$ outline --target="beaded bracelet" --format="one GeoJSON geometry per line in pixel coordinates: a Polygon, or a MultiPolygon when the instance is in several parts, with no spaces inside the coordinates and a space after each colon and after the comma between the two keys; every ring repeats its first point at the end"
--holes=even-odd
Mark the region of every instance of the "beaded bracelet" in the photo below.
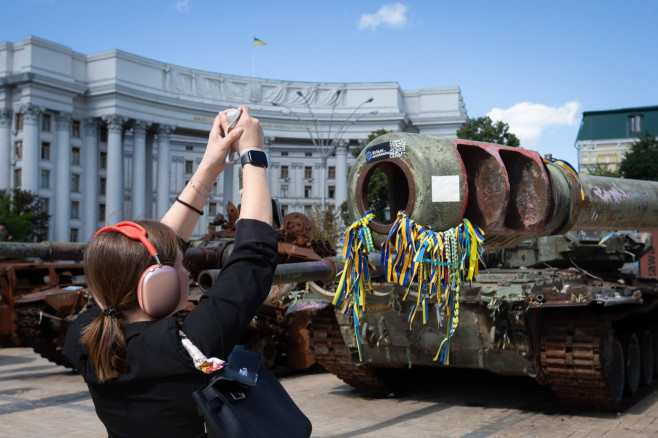
{"type": "Polygon", "coordinates": [[[192,210],[198,214],[202,216],[204,214],[202,210],[198,209],[191,205],[181,200],[177,197],[175,200],[181,204],[187,207],[192,210]]]}

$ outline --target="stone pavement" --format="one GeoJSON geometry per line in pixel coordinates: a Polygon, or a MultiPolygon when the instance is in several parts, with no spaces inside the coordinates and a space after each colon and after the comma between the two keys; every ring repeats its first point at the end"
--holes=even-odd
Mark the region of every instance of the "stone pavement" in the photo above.
{"type": "MultiPolygon", "coordinates": [[[[454,370],[437,370],[428,381],[420,382],[400,397],[373,398],[352,389],[334,376],[324,373],[308,374],[282,378],[282,383],[313,423],[313,437],[351,438],[356,437],[460,437],[469,438],[502,437],[658,437],[658,391],[650,394],[623,413],[571,412],[563,408],[546,387],[539,386],[529,379],[494,376],[488,373],[454,370]]],[[[95,413],[85,385],[79,376],[64,368],[50,363],[26,348],[0,349],[0,437],[104,437],[105,432],[95,413]]]]}

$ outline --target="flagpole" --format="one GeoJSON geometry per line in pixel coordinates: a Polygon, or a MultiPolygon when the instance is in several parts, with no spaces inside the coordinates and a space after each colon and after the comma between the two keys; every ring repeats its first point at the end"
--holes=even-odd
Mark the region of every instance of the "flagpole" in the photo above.
{"type": "Polygon", "coordinates": [[[255,77],[255,45],[252,45],[252,72],[251,76],[252,78],[255,77]]]}

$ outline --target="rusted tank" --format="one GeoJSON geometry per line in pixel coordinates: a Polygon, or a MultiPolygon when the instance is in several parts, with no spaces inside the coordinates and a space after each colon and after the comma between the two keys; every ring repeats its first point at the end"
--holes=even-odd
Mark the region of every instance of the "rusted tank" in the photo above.
{"type": "MultiPolygon", "coordinates": [[[[37,244],[10,242],[0,242],[0,338],[2,346],[28,346],[55,363],[70,366],[60,353],[67,327],[79,313],[93,302],[86,288],[82,261],[85,244],[48,242],[37,244]]],[[[308,297],[304,299],[304,278],[297,276],[284,284],[280,282],[273,287],[268,298],[241,341],[252,349],[261,352],[264,362],[271,367],[283,366],[303,371],[316,363],[311,349],[308,328],[312,314],[326,305],[308,297]],[[288,311],[292,304],[296,312],[288,311]]],[[[204,289],[197,280],[200,273],[207,270],[218,271],[228,259],[232,249],[238,210],[229,202],[228,217],[218,216],[202,239],[192,242],[184,257],[184,264],[190,272],[191,284],[187,312],[196,305],[204,289]]],[[[311,221],[301,213],[293,213],[286,216],[279,232],[279,269],[285,268],[286,264],[303,262],[324,263],[321,258],[335,256],[335,251],[330,244],[311,240],[311,221]]],[[[185,318],[184,310],[178,317],[185,318]]]]}
{"type": "Polygon", "coordinates": [[[440,231],[456,228],[467,219],[485,234],[479,275],[461,284],[451,312],[430,303],[426,320],[412,318],[418,295],[424,292],[414,280],[407,285],[373,281],[373,293],[366,293],[360,320],[351,313],[335,309],[321,313],[311,326],[317,361],[351,385],[368,390],[386,390],[411,366],[442,366],[483,369],[499,374],[527,376],[549,385],[565,404],[586,409],[620,410],[649,387],[658,372],[658,284],[655,278],[640,278],[623,264],[635,261],[652,246],[647,235],[632,233],[608,233],[612,230],[658,229],[658,183],[579,175],[567,164],[528,150],[475,142],[409,134],[388,134],[372,141],[358,158],[350,173],[349,212],[356,222],[368,213],[368,183],[374,172],[384,172],[389,182],[389,205],[393,218],[373,218],[367,225],[377,249],[388,238],[398,211],[422,228],[440,231]],[[450,348],[437,360],[439,350],[448,338],[450,348]]]}

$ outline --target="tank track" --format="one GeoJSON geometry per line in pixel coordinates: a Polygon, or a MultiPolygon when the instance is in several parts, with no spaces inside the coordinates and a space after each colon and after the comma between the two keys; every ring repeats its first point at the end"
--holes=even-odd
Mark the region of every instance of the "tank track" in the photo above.
{"type": "Polygon", "coordinates": [[[315,315],[311,323],[311,341],[315,359],[319,365],[351,386],[357,389],[378,394],[383,394],[391,392],[392,388],[382,377],[378,375],[375,369],[368,365],[355,365],[352,360],[350,352],[342,336],[339,325],[336,319],[333,308],[327,308],[315,315]]]}
{"type": "Polygon", "coordinates": [[[17,317],[15,321],[17,329],[17,334],[22,345],[31,348],[43,357],[53,363],[64,366],[68,368],[73,368],[71,364],[63,357],[58,341],[60,333],[53,331],[47,318],[44,318],[40,315],[45,311],[43,303],[37,303],[33,304],[24,304],[14,307],[17,317]]]}
{"type": "Polygon", "coordinates": [[[545,315],[541,330],[539,363],[542,375],[557,397],[566,405],[574,408],[588,410],[623,411],[651,391],[654,385],[644,386],[631,395],[627,389],[624,396],[625,363],[626,359],[618,340],[625,332],[616,333],[613,324],[618,322],[621,317],[599,312],[574,312],[566,310],[552,312],[545,315]]]}

